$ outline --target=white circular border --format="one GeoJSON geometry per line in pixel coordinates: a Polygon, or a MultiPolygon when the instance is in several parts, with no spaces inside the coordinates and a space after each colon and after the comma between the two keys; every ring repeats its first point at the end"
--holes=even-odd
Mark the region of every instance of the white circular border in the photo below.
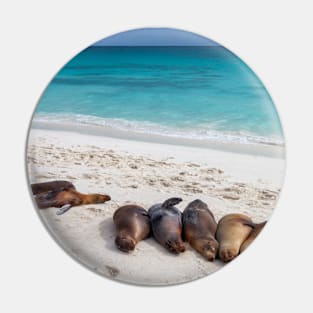
{"type": "Polygon", "coordinates": [[[16,312],[30,310],[34,312],[68,310],[79,312],[91,311],[96,312],[117,308],[122,311],[137,307],[138,312],[169,310],[184,312],[203,309],[224,311],[235,310],[242,312],[264,312],[268,310],[287,310],[308,311],[312,304],[307,286],[303,277],[312,277],[312,261],[311,242],[306,242],[305,237],[312,238],[310,222],[312,215],[311,201],[312,149],[309,134],[313,134],[310,110],[312,103],[311,86],[312,47],[310,30],[313,26],[311,22],[309,1],[300,1],[293,5],[280,1],[263,1],[258,3],[245,1],[193,1],[186,4],[176,0],[168,1],[89,1],[82,5],[76,1],[39,2],[31,0],[20,4],[18,9],[13,1],[2,10],[1,28],[4,32],[1,65],[2,79],[1,106],[1,133],[3,137],[1,159],[2,179],[4,191],[2,195],[1,237],[2,249],[1,283],[5,292],[0,308],[16,312]],[[51,238],[40,222],[32,206],[32,202],[27,188],[24,161],[24,150],[27,131],[32,113],[41,93],[58,70],[74,55],[93,42],[117,32],[140,27],[171,27],[192,31],[214,40],[228,48],[245,61],[261,79],[271,95],[280,115],[287,144],[287,174],[281,197],[268,226],[260,238],[241,258],[209,277],[179,286],[158,288],[137,287],[114,282],[91,273],[67,256],[51,238]]]}

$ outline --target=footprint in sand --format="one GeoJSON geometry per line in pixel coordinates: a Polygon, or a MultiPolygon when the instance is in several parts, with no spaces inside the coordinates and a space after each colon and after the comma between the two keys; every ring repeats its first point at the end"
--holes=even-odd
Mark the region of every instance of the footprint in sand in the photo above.
{"type": "Polygon", "coordinates": [[[110,266],[105,266],[110,276],[115,277],[119,274],[119,270],[117,268],[110,266]]]}
{"type": "Polygon", "coordinates": [[[190,167],[200,167],[200,165],[198,164],[192,163],[188,163],[187,166],[190,167]]]}
{"type": "Polygon", "coordinates": [[[183,182],[185,179],[179,176],[176,176],[169,178],[173,181],[179,181],[183,182]]]}
{"type": "Polygon", "coordinates": [[[165,181],[161,181],[161,185],[165,187],[170,187],[171,186],[170,183],[169,183],[165,181]]]}
{"type": "Polygon", "coordinates": [[[138,166],[134,164],[130,164],[129,167],[132,169],[138,169],[138,166]]]}
{"type": "Polygon", "coordinates": [[[224,172],[225,171],[215,168],[209,168],[207,169],[202,169],[201,172],[203,173],[218,174],[223,174],[224,172]]]}
{"type": "Polygon", "coordinates": [[[273,191],[267,190],[262,190],[260,193],[259,197],[258,198],[262,200],[275,200],[277,197],[277,193],[273,191]]]}
{"type": "Polygon", "coordinates": [[[183,189],[184,191],[198,193],[203,193],[203,190],[192,185],[187,185],[189,184],[185,185],[184,184],[183,189]]]}
{"type": "Polygon", "coordinates": [[[148,185],[152,186],[155,185],[156,181],[157,180],[152,179],[148,179],[147,181],[148,185]]]}
{"type": "Polygon", "coordinates": [[[241,198],[237,195],[227,194],[222,194],[222,197],[225,199],[234,200],[238,200],[241,198]]]}

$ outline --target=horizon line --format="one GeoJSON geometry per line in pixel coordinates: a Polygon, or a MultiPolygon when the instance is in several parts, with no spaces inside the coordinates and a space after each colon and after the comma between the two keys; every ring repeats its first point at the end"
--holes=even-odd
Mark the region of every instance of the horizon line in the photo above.
{"type": "Polygon", "coordinates": [[[223,47],[223,46],[218,44],[214,45],[102,45],[92,44],[94,45],[90,45],[88,48],[92,47],[101,48],[106,47],[104,48],[111,47],[223,47]]]}

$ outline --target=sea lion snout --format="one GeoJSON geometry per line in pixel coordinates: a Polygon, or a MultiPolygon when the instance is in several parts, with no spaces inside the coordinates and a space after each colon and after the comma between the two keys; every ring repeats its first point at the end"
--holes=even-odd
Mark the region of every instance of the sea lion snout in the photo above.
{"type": "Polygon", "coordinates": [[[175,254],[177,254],[181,253],[185,251],[185,246],[183,242],[175,239],[173,240],[167,240],[165,244],[166,248],[171,252],[175,254]]]}
{"type": "Polygon", "coordinates": [[[207,260],[211,262],[213,262],[215,260],[215,256],[214,252],[207,251],[206,256],[207,256],[207,260]]]}
{"type": "Polygon", "coordinates": [[[98,203],[103,203],[111,200],[111,197],[109,195],[105,195],[100,194],[96,195],[96,199],[95,202],[98,203]]]}
{"type": "Polygon", "coordinates": [[[124,237],[118,236],[117,236],[115,240],[115,242],[117,246],[121,251],[125,252],[129,252],[134,250],[136,245],[136,244],[135,240],[129,237],[123,236],[124,237]]]}
{"type": "Polygon", "coordinates": [[[214,261],[215,258],[218,250],[219,245],[217,241],[214,239],[208,239],[208,241],[204,244],[202,248],[202,252],[201,254],[206,257],[209,261],[214,261]]]}
{"type": "Polygon", "coordinates": [[[237,256],[238,252],[230,247],[229,248],[225,248],[219,251],[219,255],[220,259],[224,262],[228,262],[232,260],[237,256]]]}

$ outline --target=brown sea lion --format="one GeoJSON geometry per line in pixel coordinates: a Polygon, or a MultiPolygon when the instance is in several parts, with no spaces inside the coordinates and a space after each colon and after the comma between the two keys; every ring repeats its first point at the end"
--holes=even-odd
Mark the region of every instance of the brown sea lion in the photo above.
{"type": "Polygon", "coordinates": [[[65,189],[60,191],[59,190],[55,190],[38,194],[35,198],[38,208],[42,209],[50,207],[56,207],[60,208],[56,214],[60,215],[68,211],[71,207],[76,206],[88,204],[92,204],[103,203],[110,200],[110,196],[106,195],[98,194],[82,194],[75,190],[71,189],[65,189]]]}
{"type": "Polygon", "coordinates": [[[182,238],[182,215],[180,211],[174,206],[183,200],[180,198],[171,198],[160,204],[156,204],[151,207],[148,212],[150,217],[152,232],[155,239],[163,246],[169,251],[173,253],[178,254],[185,251],[185,247],[182,238]]]}
{"type": "Polygon", "coordinates": [[[71,189],[75,190],[75,186],[70,182],[68,181],[58,180],[54,180],[56,181],[52,181],[41,183],[37,183],[31,184],[32,193],[35,195],[41,193],[50,191],[54,191],[66,189],[71,189]]]}
{"type": "Polygon", "coordinates": [[[209,209],[206,203],[202,201],[197,199],[188,204],[183,213],[183,230],[184,238],[192,247],[209,261],[214,261],[216,255],[218,250],[218,243],[215,237],[215,233],[217,228],[217,224],[214,217],[212,213],[209,209]]]}
{"type": "Polygon", "coordinates": [[[241,214],[227,214],[219,221],[216,232],[216,238],[219,243],[219,257],[223,262],[228,262],[235,258],[239,254],[240,248],[242,244],[247,238],[251,232],[254,227],[252,220],[248,216],[241,214]]]}
{"type": "Polygon", "coordinates": [[[267,223],[266,221],[261,223],[255,224],[254,223],[254,228],[250,233],[248,237],[243,243],[240,248],[240,253],[244,251],[254,240],[259,234],[263,228],[266,224],[267,223]]]}
{"type": "Polygon", "coordinates": [[[113,220],[116,228],[116,233],[115,244],[121,251],[125,252],[129,252],[135,249],[136,244],[140,241],[148,237],[150,233],[150,222],[149,218],[148,213],[145,209],[137,205],[125,205],[116,210],[113,216],[113,220]]]}

